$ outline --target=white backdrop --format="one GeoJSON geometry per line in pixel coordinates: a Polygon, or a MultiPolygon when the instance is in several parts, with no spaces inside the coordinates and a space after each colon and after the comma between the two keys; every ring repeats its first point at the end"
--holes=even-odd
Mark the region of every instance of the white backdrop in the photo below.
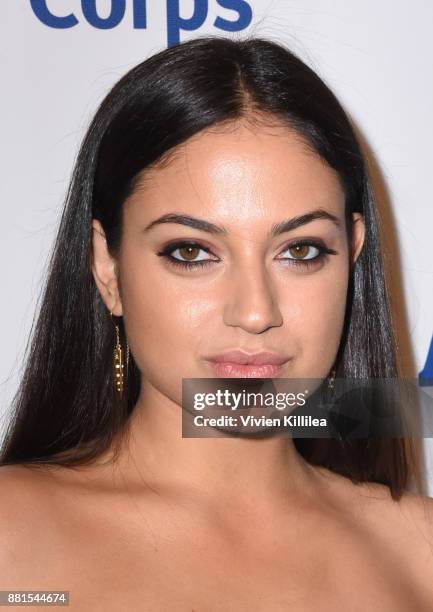
{"type": "MultiPolygon", "coordinates": [[[[248,35],[262,36],[286,44],[323,77],[351,116],[370,155],[383,224],[387,264],[393,288],[393,307],[406,376],[415,377],[423,369],[433,331],[433,207],[432,203],[433,81],[433,40],[431,33],[433,2],[426,0],[299,0],[2,0],[0,10],[1,111],[0,116],[0,187],[2,222],[0,261],[2,275],[0,377],[0,404],[3,427],[21,373],[22,357],[42,285],[46,261],[52,246],[75,155],[89,120],[109,88],[130,68],[173,42],[211,33],[239,38],[248,35]]],[[[431,496],[433,489],[432,438],[425,444],[431,496]]]]}

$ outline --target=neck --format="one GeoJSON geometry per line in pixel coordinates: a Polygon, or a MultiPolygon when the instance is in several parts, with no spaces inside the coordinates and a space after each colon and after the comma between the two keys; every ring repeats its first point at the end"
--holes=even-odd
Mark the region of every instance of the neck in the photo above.
{"type": "Polygon", "coordinates": [[[141,481],[159,490],[193,491],[215,503],[225,505],[253,506],[257,508],[275,507],[275,503],[285,503],[314,496],[315,472],[297,451],[291,438],[279,437],[248,438],[244,437],[222,437],[182,438],[182,410],[180,406],[149,385],[144,384],[130,420],[126,447],[120,453],[121,472],[134,479],[133,473],[138,471],[141,481]]]}

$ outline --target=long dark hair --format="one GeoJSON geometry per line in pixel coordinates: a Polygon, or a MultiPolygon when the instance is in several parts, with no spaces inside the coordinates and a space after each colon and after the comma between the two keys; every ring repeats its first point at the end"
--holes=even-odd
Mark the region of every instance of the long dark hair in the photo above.
{"type": "MultiPolygon", "coordinates": [[[[346,194],[346,224],[350,240],[352,212],[362,212],[367,229],[363,250],[351,272],[344,329],[336,362],[338,378],[398,378],[395,342],[379,244],[380,239],[375,203],[366,164],[349,119],[337,99],[317,74],[286,48],[273,42],[256,38],[235,41],[220,37],[202,37],[164,49],[132,69],[112,89],[101,104],[87,132],[77,158],[49,268],[38,316],[26,353],[26,368],[13,404],[13,412],[0,457],[1,464],[57,464],[71,467],[89,463],[126,434],[128,420],[140,391],[140,374],[131,354],[129,363],[126,396],[119,402],[112,383],[112,365],[115,330],[94,281],[91,269],[91,218],[99,219],[104,229],[110,251],[115,256],[121,242],[121,203],[132,193],[139,172],[167,158],[174,147],[211,125],[261,113],[295,130],[338,173],[346,194]]],[[[349,477],[353,482],[371,481],[387,485],[397,500],[410,485],[417,468],[415,454],[406,438],[342,440],[297,438],[294,443],[305,460],[349,477]]],[[[119,320],[123,341],[125,332],[119,320]]]]}

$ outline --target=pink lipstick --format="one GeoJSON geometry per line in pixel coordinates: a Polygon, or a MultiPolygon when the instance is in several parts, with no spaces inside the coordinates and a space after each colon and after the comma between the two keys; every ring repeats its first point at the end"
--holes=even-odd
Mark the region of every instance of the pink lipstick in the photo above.
{"type": "Polygon", "coordinates": [[[231,350],[219,354],[210,356],[206,358],[210,363],[217,377],[242,378],[271,378],[277,376],[281,371],[283,364],[287,362],[289,358],[273,352],[268,351],[264,351],[256,353],[248,353],[238,350],[231,350]]]}

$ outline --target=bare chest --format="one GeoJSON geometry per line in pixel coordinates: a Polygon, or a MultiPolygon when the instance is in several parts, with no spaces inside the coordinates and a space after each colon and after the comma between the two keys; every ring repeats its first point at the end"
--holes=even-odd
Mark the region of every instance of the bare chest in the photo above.
{"type": "Polygon", "coordinates": [[[84,588],[83,579],[71,583],[71,598],[77,610],[91,609],[95,611],[141,610],[159,612],[175,610],[181,612],[280,612],[292,610],[299,612],[334,611],[339,609],[363,612],[367,610],[374,612],[408,612],[413,610],[428,612],[433,608],[423,604],[422,597],[410,589],[401,586],[402,582],[396,580],[394,584],[363,571],[363,581],[350,581],[341,576],[341,583],[337,578],[319,581],[316,576],[300,572],[283,574],[277,572],[271,577],[260,572],[246,571],[239,575],[231,566],[214,572],[212,567],[207,566],[205,557],[202,567],[190,574],[174,568],[159,572],[141,572],[137,567],[133,576],[108,583],[104,577],[94,577],[84,588]]]}
{"type": "MultiPolygon", "coordinates": [[[[322,544],[300,546],[296,549],[281,542],[268,552],[251,544],[249,553],[218,541],[207,542],[163,540],[133,543],[114,537],[105,541],[81,542],[79,546],[51,551],[48,562],[34,569],[32,588],[69,590],[70,610],[114,611],[125,610],[131,611],[162,612],[175,610],[181,612],[276,612],[291,610],[298,612],[346,610],[388,612],[427,611],[432,608],[424,602],[422,594],[400,569],[372,549],[370,554],[355,544],[353,548],[343,546],[344,552],[331,555],[322,544]]],[[[338,551],[337,542],[331,550],[338,551]]]]}

